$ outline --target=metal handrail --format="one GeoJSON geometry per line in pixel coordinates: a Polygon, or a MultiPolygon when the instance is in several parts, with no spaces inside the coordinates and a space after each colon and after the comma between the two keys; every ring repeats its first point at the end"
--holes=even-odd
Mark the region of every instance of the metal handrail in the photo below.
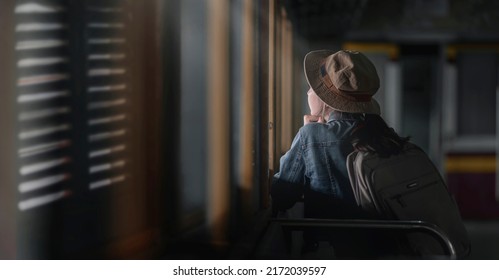
{"type": "Polygon", "coordinates": [[[449,258],[453,260],[457,258],[455,248],[445,232],[440,228],[434,224],[423,221],[411,220],[372,220],[350,219],[317,219],[306,218],[302,219],[271,219],[270,222],[278,223],[282,226],[297,230],[301,230],[312,227],[329,228],[336,228],[375,229],[385,229],[402,230],[426,232],[435,237],[448,252],[449,258]]]}

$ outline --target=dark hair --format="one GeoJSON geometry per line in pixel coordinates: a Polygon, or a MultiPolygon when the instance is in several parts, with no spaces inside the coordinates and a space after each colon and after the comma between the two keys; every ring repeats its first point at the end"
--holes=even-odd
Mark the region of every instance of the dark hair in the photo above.
{"type": "Polygon", "coordinates": [[[402,151],[406,143],[409,141],[410,137],[400,137],[393,128],[389,127],[383,119],[379,115],[373,114],[365,114],[363,120],[359,122],[359,123],[352,133],[351,138],[352,144],[356,150],[370,152],[374,152],[380,155],[380,157],[387,157],[398,154],[402,151]]]}

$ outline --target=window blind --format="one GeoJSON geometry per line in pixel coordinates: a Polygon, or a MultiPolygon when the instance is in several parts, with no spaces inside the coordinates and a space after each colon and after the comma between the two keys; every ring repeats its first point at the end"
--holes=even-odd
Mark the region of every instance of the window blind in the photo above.
{"type": "Polygon", "coordinates": [[[68,53],[70,29],[66,21],[68,14],[67,7],[60,1],[19,1],[14,11],[17,19],[16,30],[17,41],[16,45],[18,78],[17,79],[18,130],[19,183],[18,188],[20,199],[18,205],[19,209],[23,211],[49,204],[70,195],[72,177],[70,166],[73,160],[70,148],[72,144],[71,135],[74,130],[74,125],[71,121],[72,109],[70,99],[72,95],[70,88],[70,84],[73,79],[70,74],[70,61],[68,53]]]}
{"type": "Polygon", "coordinates": [[[17,1],[15,12],[17,20],[16,31],[17,41],[16,45],[18,76],[17,83],[19,183],[19,210],[25,211],[53,203],[81,192],[76,186],[83,184],[89,192],[108,187],[123,185],[131,175],[128,171],[131,160],[128,152],[130,145],[127,136],[133,133],[129,124],[131,84],[130,69],[130,50],[126,32],[132,18],[127,1],[84,1],[76,8],[71,6],[71,1],[56,0],[34,1],[17,1]],[[75,16],[82,20],[74,21],[75,16]]]}
{"type": "Polygon", "coordinates": [[[86,50],[86,93],[88,116],[87,123],[89,148],[88,152],[89,164],[88,168],[89,178],[88,189],[94,190],[124,183],[129,175],[126,169],[130,162],[126,152],[128,148],[127,137],[131,132],[128,122],[129,116],[129,96],[131,88],[130,82],[129,55],[127,33],[129,10],[126,1],[87,1],[85,25],[86,42],[84,42],[86,50]]]}

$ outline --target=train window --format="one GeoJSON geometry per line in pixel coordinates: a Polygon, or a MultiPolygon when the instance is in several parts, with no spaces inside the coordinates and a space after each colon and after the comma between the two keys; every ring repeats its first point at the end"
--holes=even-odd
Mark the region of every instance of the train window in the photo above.
{"type": "Polygon", "coordinates": [[[443,121],[444,134],[446,138],[445,147],[446,151],[462,152],[469,151],[494,152],[495,148],[496,126],[496,91],[498,80],[498,66],[497,53],[492,45],[457,45],[447,47],[447,56],[448,60],[444,67],[443,102],[444,123],[443,121]],[[484,71],[476,71],[477,68],[484,71]]]}
{"type": "Polygon", "coordinates": [[[278,110],[279,114],[277,120],[277,122],[280,128],[280,140],[279,147],[280,145],[279,155],[283,155],[291,146],[291,144],[294,134],[292,124],[293,126],[293,90],[292,86],[293,56],[292,25],[284,8],[281,8],[280,13],[279,32],[278,45],[280,48],[278,63],[278,75],[279,79],[276,81],[279,83],[277,87],[278,95],[277,94],[279,105],[278,110]]]}
{"type": "Polygon", "coordinates": [[[241,206],[241,217],[249,219],[257,208],[257,193],[255,175],[256,159],[255,142],[257,126],[255,125],[257,104],[255,100],[256,93],[255,78],[255,70],[257,65],[255,61],[255,54],[257,38],[255,30],[256,14],[255,3],[247,0],[239,0],[232,2],[230,31],[231,37],[231,71],[230,75],[231,92],[230,96],[231,102],[231,127],[233,152],[232,175],[232,185],[236,188],[231,199],[237,201],[241,206]]]}
{"type": "Polygon", "coordinates": [[[180,212],[183,216],[181,219],[184,226],[198,224],[204,220],[206,201],[207,178],[206,167],[208,148],[205,142],[208,136],[207,125],[207,77],[207,32],[206,28],[207,14],[207,1],[188,0],[180,2],[181,16],[180,60],[181,65],[180,70],[181,83],[180,98],[180,149],[180,177],[179,181],[180,199],[180,212]]]}
{"type": "MultiPolygon", "coordinates": [[[[180,218],[178,232],[192,229],[203,238],[222,243],[226,242],[228,233],[238,232],[248,227],[255,217],[255,213],[265,205],[267,190],[261,186],[267,186],[268,170],[263,170],[261,162],[267,159],[267,149],[262,147],[261,139],[266,139],[268,119],[262,120],[258,110],[263,110],[260,106],[274,101],[283,83],[291,83],[289,77],[284,81],[279,80],[261,92],[264,78],[269,84],[274,82],[274,78],[262,77],[258,70],[268,66],[278,57],[282,61],[281,45],[272,50],[276,41],[281,44],[283,32],[271,33],[273,29],[268,26],[262,27],[268,20],[274,24],[283,21],[281,9],[271,10],[275,20],[269,20],[266,14],[259,18],[261,4],[248,0],[232,1],[183,1],[179,3],[181,11],[180,26],[180,81],[179,144],[179,168],[178,196],[180,218]],[[257,51],[262,51],[272,57],[260,64],[261,54],[257,51]],[[270,49],[259,42],[265,34],[264,43],[269,41],[270,49]],[[258,33],[264,28],[268,28],[268,33],[258,33]]],[[[270,108],[273,118],[280,115],[281,102],[271,103],[270,108]]],[[[280,78],[281,62],[264,71],[280,78]]],[[[292,46],[287,42],[286,59],[291,58],[292,46]]],[[[288,24],[288,42],[291,30],[288,24]]],[[[277,134],[282,134],[280,125],[277,134]]],[[[270,0],[267,5],[275,5],[270,0]]]]}
{"type": "Polygon", "coordinates": [[[494,136],[496,128],[496,95],[498,68],[497,54],[493,52],[461,53],[457,56],[458,83],[458,90],[457,101],[458,107],[457,132],[458,136],[494,136]],[[475,113],[480,111],[480,114],[475,113]]]}
{"type": "Polygon", "coordinates": [[[180,29],[181,33],[180,38],[180,110],[179,114],[180,130],[179,141],[180,145],[179,158],[179,194],[180,226],[179,231],[198,229],[195,233],[201,234],[202,238],[208,238],[204,232],[209,232],[212,239],[222,243],[226,241],[229,218],[230,197],[231,193],[230,182],[231,165],[234,161],[231,146],[231,122],[236,120],[231,120],[229,70],[231,65],[229,49],[230,44],[229,35],[230,6],[228,1],[193,1],[180,2],[180,29]]]}
{"type": "Polygon", "coordinates": [[[294,134],[297,130],[296,123],[292,120],[296,120],[293,114],[294,105],[293,90],[293,49],[292,26],[287,14],[283,7],[274,6],[270,3],[269,20],[271,25],[270,38],[270,46],[269,59],[270,63],[269,84],[269,122],[271,127],[269,139],[270,161],[270,169],[276,171],[279,166],[278,162],[280,157],[290,148],[294,134]]]}

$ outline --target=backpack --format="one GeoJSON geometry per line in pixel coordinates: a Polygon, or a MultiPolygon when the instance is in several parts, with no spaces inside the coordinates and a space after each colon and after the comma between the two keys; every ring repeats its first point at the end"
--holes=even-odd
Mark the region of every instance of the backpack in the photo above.
{"type": "MultiPolygon", "coordinates": [[[[409,142],[400,154],[385,158],[379,157],[377,153],[354,151],[347,157],[347,168],[353,192],[358,205],[365,210],[380,215],[385,218],[399,220],[418,220],[428,222],[437,226],[445,232],[454,246],[458,257],[463,258],[470,254],[470,242],[455,201],[450,194],[439,172],[423,150],[409,142]]],[[[410,233],[407,237],[410,247],[421,255],[443,255],[442,247],[436,241],[421,233],[410,233]]]]}

